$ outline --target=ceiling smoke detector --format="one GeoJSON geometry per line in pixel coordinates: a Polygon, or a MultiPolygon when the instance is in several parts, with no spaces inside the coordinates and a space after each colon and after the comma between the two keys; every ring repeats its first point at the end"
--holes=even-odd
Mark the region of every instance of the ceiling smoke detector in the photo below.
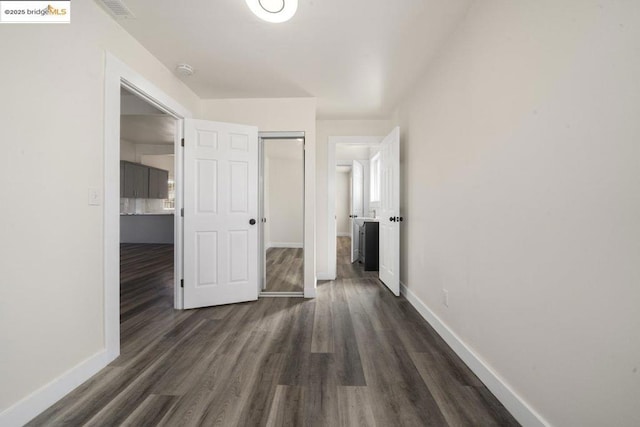
{"type": "Polygon", "coordinates": [[[194,68],[188,64],[184,63],[183,63],[176,65],[176,73],[181,76],[188,77],[193,75],[194,73],[194,68]]]}
{"type": "Polygon", "coordinates": [[[277,23],[281,23],[289,20],[295,15],[298,5],[298,0],[245,0],[250,10],[261,19],[268,22],[277,23]]]}
{"type": "Polygon", "coordinates": [[[99,4],[111,14],[114,18],[119,19],[135,19],[135,16],[127,6],[122,0],[96,0],[98,4],[99,4]]]}

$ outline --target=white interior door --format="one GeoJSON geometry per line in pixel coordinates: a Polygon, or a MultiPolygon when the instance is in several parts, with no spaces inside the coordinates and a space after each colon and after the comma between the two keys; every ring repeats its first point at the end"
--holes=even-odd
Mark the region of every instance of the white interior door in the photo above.
{"type": "Polygon", "coordinates": [[[358,260],[359,254],[359,228],[355,221],[355,218],[363,216],[363,209],[364,199],[363,195],[364,185],[364,178],[363,165],[357,161],[353,161],[352,164],[351,181],[350,222],[351,244],[351,261],[352,263],[358,260]]]}
{"type": "Polygon", "coordinates": [[[400,244],[400,226],[402,219],[400,212],[400,167],[399,158],[400,130],[398,126],[381,142],[380,171],[380,198],[379,243],[379,278],[397,297],[400,293],[399,276],[400,256],[399,252],[400,244]]]}
{"type": "Polygon", "coordinates": [[[184,180],[184,308],[191,308],[256,300],[258,296],[258,132],[257,127],[199,120],[185,119],[184,180]]]}

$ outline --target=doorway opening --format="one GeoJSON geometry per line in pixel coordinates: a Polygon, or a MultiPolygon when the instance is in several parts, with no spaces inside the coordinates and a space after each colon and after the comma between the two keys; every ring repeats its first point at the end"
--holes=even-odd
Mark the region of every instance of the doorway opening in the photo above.
{"type": "Polygon", "coordinates": [[[259,136],[260,156],[260,207],[261,213],[260,229],[261,267],[262,275],[260,297],[276,296],[304,297],[304,187],[305,181],[304,154],[304,132],[261,132],[259,136]]]}
{"type": "MultiPolygon", "coordinates": [[[[159,111],[173,120],[174,150],[174,170],[175,212],[180,212],[182,207],[182,163],[183,151],[181,147],[184,119],[191,117],[192,113],[113,55],[107,52],[105,67],[104,170],[104,280],[105,287],[104,304],[105,347],[106,351],[105,365],[120,355],[121,345],[120,256],[121,195],[124,190],[120,185],[123,180],[121,166],[121,117],[123,89],[125,95],[132,94],[147,104],[145,111],[149,112],[149,105],[155,115],[159,111]]],[[[182,221],[180,215],[174,215],[174,235],[173,256],[165,254],[165,259],[173,260],[172,280],[168,285],[169,293],[173,292],[173,308],[182,309],[182,290],[179,283],[182,273],[182,221]]]]}
{"type": "MultiPolygon", "coordinates": [[[[359,227],[355,220],[362,217],[373,218],[377,217],[376,204],[371,202],[371,159],[377,152],[383,137],[369,137],[347,136],[347,137],[329,137],[327,175],[329,192],[328,197],[328,209],[327,216],[329,228],[329,276],[333,279],[340,277],[358,277],[365,271],[360,263],[360,232],[359,227]],[[348,186],[347,190],[338,188],[348,186]],[[354,183],[354,169],[356,178],[354,183]]],[[[367,275],[376,275],[377,272],[367,272],[367,275]]]]}
{"type": "Polygon", "coordinates": [[[120,192],[119,196],[120,232],[120,332],[121,344],[127,352],[126,343],[131,342],[134,335],[144,334],[145,325],[150,323],[143,320],[146,314],[166,311],[168,315],[176,305],[176,266],[174,261],[177,257],[175,221],[176,190],[179,179],[176,173],[176,136],[179,120],[170,114],[157,108],[132,90],[122,85],[120,92],[120,192]]]}
{"type": "Polygon", "coordinates": [[[405,219],[400,213],[400,128],[396,126],[385,138],[375,137],[328,137],[328,202],[327,206],[328,236],[328,280],[336,280],[338,263],[338,236],[336,205],[336,167],[341,166],[351,166],[352,186],[357,176],[363,184],[352,188],[352,194],[359,193],[360,198],[352,196],[350,218],[350,261],[362,261],[365,271],[379,270],[379,280],[397,297],[400,293],[400,225],[405,219]],[[363,182],[368,177],[368,182],[363,182]]]}
{"type": "Polygon", "coordinates": [[[379,143],[337,143],[335,149],[335,183],[336,257],[336,278],[341,279],[363,277],[377,277],[378,271],[378,256],[377,252],[378,238],[376,213],[377,201],[371,201],[371,187],[376,180],[372,178],[371,159],[375,157],[379,150],[379,143]],[[368,251],[364,250],[366,246],[370,247],[368,251]]]}

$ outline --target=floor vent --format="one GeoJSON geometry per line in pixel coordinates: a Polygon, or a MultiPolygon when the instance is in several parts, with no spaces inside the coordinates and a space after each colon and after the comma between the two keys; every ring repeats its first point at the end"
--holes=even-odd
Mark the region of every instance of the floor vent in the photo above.
{"type": "Polygon", "coordinates": [[[109,13],[117,19],[135,19],[135,16],[122,0],[96,0],[99,4],[103,6],[109,13]]]}

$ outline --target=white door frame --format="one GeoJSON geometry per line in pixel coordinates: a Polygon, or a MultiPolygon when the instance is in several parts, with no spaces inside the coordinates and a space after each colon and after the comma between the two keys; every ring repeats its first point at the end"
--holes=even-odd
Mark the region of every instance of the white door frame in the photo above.
{"type": "Polygon", "coordinates": [[[328,163],[327,168],[328,172],[327,181],[327,197],[328,201],[327,205],[328,255],[328,265],[327,280],[335,280],[337,275],[337,258],[336,247],[337,239],[336,235],[337,231],[335,203],[336,195],[335,196],[336,176],[336,148],[337,144],[349,144],[355,146],[366,146],[378,144],[385,138],[381,136],[330,136],[328,139],[328,163]]]}
{"type": "Polygon", "coordinates": [[[183,133],[183,118],[192,118],[192,113],[138,73],[110,53],[106,51],[105,64],[104,157],[104,273],[104,337],[108,363],[120,355],[120,185],[120,96],[121,86],[135,93],[157,108],[176,118],[175,145],[175,194],[176,200],[174,221],[174,303],[176,309],[182,309],[182,291],[178,283],[182,275],[182,220],[180,213],[182,206],[182,175],[183,153],[181,147],[181,141],[183,133]]]}

